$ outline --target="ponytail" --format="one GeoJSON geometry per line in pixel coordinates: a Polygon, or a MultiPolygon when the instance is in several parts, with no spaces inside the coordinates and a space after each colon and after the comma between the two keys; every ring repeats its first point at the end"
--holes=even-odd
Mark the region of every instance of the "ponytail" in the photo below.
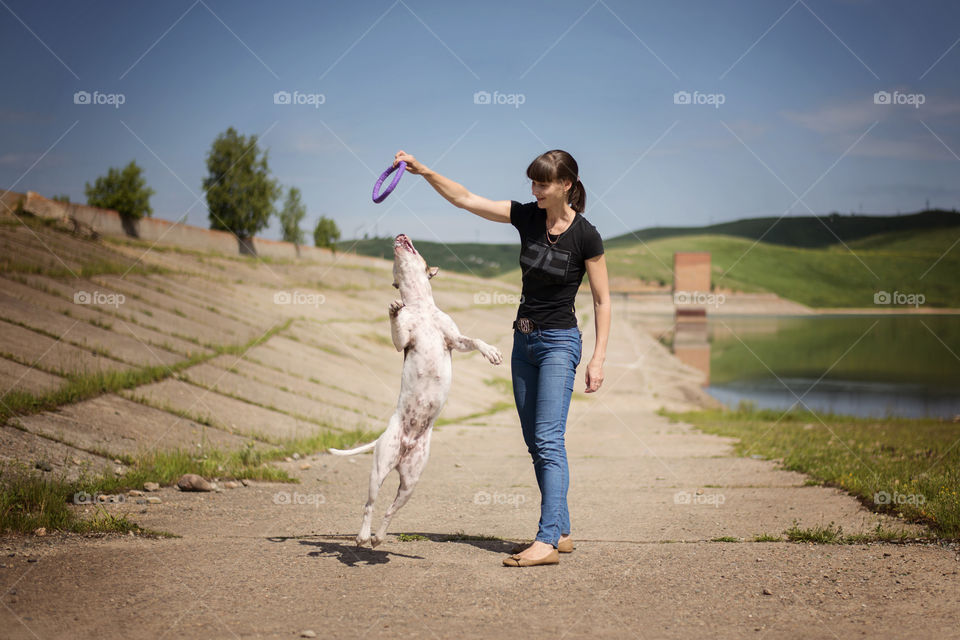
{"type": "Polygon", "coordinates": [[[578,213],[583,213],[585,210],[586,198],[585,187],[578,177],[575,184],[571,188],[569,194],[569,205],[578,213]]]}

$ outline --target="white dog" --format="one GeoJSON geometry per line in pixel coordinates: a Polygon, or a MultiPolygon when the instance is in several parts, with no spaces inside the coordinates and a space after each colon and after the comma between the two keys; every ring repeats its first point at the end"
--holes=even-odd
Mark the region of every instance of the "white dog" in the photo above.
{"type": "Polygon", "coordinates": [[[394,286],[400,290],[401,299],[390,304],[391,332],[394,347],[404,351],[401,386],[397,407],[382,435],[374,442],[346,451],[330,449],[335,455],[351,455],[374,449],[374,459],[370,477],[368,499],[364,507],[361,529],[356,539],[358,547],[367,542],[374,548],[383,541],[391,518],[408,500],[427,462],[433,425],[447,399],[452,377],[451,350],[466,351],[477,350],[493,364],[501,364],[502,356],[498,349],[478,339],[469,338],[461,334],[453,320],[436,306],[429,281],[438,271],[438,267],[428,267],[407,236],[401,234],[396,237],[394,245],[394,286]],[[371,521],[374,503],[385,478],[394,467],[399,471],[400,483],[396,498],[385,514],[377,533],[371,539],[371,521]]]}

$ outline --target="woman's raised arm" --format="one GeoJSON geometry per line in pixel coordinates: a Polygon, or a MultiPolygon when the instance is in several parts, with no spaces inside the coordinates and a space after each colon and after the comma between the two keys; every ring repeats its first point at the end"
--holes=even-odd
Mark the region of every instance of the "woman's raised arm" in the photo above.
{"type": "Polygon", "coordinates": [[[487,220],[503,223],[510,223],[511,200],[494,201],[472,193],[462,185],[442,175],[431,170],[417,161],[415,157],[401,150],[396,153],[394,161],[394,167],[401,161],[406,162],[406,171],[418,175],[422,175],[437,192],[456,207],[464,209],[487,220]]]}

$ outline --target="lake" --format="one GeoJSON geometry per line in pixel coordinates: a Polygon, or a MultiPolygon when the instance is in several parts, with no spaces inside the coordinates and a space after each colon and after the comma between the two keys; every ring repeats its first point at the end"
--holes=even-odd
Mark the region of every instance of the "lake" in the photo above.
{"type": "Polygon", "coordinates": [[[786,410],[799,401],[814,411],[877,417],[941,417],[950,419],[960,414],[960,315],[819,315],[762,317],[718,316],[708,318],[710,384],[704,389],[731,408],[743,400],[755,402],[758,407],[786,410]]]}

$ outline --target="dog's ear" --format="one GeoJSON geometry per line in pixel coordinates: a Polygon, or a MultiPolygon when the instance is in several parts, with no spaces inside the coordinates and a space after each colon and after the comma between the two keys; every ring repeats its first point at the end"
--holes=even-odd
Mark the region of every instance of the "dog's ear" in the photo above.
{"type": "Polygon", "coordinates": [[[435,276],[439,271],[439,267],[435,266],[433,267],[427,267],[426,270],[429,279],[435,276]]]}

